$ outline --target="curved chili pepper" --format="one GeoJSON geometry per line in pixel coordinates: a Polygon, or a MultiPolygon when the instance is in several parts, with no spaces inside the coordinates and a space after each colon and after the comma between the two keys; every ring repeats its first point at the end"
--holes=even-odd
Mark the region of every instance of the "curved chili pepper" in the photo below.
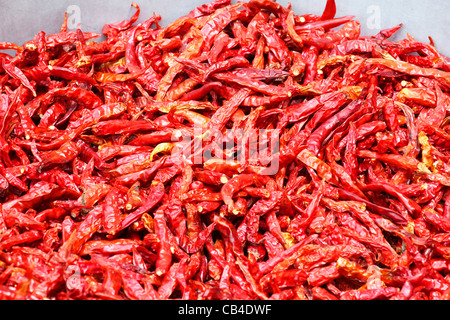
{"type": "Polygon", "coordinates": [[[22,71],[22,70],[17,67],[11,62],[6,63],[5,59],[2,59],[2,66],[5,71],[12,77],[20,81],[24,87],[28,88],[36,98],[37,94],[34,88],[31,84],[28,79],[22,71]]]}
{"type": "Polygon", "coordinates": [[[43,236],[42,232],[38,230],[31,230],[29,231],[24,231],[26,232],[11,237],[7,239],[2,241],[0,244],[0,248],[3,250],[7,250],[13,246],[16,245],[36,241],[42,238],[43,236]]]}
{"type": "Polygon", "coordinates": [[[402,216],[402,215],[395,211],[378,205],[360,197],[348,191],[341,189],[337,188],[340,197],[344,199],[354,200],[359,201],[366,204],[366,205],[369,209],[374,211],[383,216],[385,216],[393,220],[397,223],[401,224],[405,224],[407,222],[405,217],[402,216]]]}
{"type": "Polygon", "coordinates": [[[140,8],[136,3],[132,3],[131,6],[132,6],[137,10],[129,20],[125,20],[118,22],[110,24],[105,24],[102,30],[103,35],[111,36],[116,35],[118,32],[127,30],[128,29],[136,22],[140,14],[140,8]]]}
{"type": "Polygon", "coordinates": [[[163,186],[161,183],[156,182],[152,187],[152,191],[151,196],[142,206],[131,213],[122,221],[120,226],[120,230],[126,228],[137,220],[146,212],[152,208],[160,202],[164,195],[164,191],[163,186]]]}
{"type": "Polygon", "coordinates": [[[122,194],[119,188],[112,188],[108,193],[105,198],[103,205],[103,217],[102,215],[103,222],[102,222],[104,230],[110,234],[115,234],[120,228],[121,223],[120,214],[120,208],[118,204],[121,194],[122,194]]]}
{"type": "Polygon", "coordinates": [[[327,0],[326,6],[322,15],[320,19],[321,20],[327,20],[332,19],[335,17],[336,13],[336,4],[334,0],[327,0]]]}
{"type": "Polygon", "coordinates": [[[60,248],[58,253],[63,257],[68,255],[71,253],[78,253],[81,249],[83,244],[100,228],[101,224],[101,216],[102,212],[101,207],[97,207],[91,210],[86,218],[70,236],[67,240],[60,248]]]}
{"type": "Polygon", "coordinates": [[[339,123],[347,118],[354,112],[362,106],[363,102],[360,100],[354,100],[347,106],[341,111],[334,115],[322,124],[311,134],[307,141],[308,148],[313,154],[317,154],[321,147],[323,141],[339,123]]]}
{"type": "Polygon", "coordinates": [[[262,81],[249,78],[233,74],[228,72],[229,73],[219,73],[212,76],[215,79],[226,82],[234,83],[248,88],[258,92],[266,94],[271,95],[281,96],[286,98],[292,96],[293,88],[287,87],[280,87],[266,84],[262,81]]]}
{"type": "Polygon", "coordinates": [[[1,50],[7,50],[9,49],[19,51],[23,49],[19,46],[13,43],[9,42],[0,42],[0,46],[1,50]]]}
{"type": "Polygon", "coordinates": [[[251,185],[258,184],[263,184],[267,181],[268,177],[251,174],[241,174],[225,183],[221,190],[222,198],[224,202],[228,207],[229,212],[232,212],[234,208],[234,203],[232,199],[234,193],[235,193],[241,189],[251,185]]]}
{"type": "Polygon", "coordinates": [[[234,4],[227,0],[218,0],[200,6],[166,26],[160,26],[161,16],[155,14],[139,23],[140,7],[135,3],[131,18],[104,26],[105,40],[89,41],[100,34],[69,30],[66,13],[59,33],[48,35],[42,31],[22,46],[0,42],[0,49],[14,49],[16,54],[1,53],[0,80],[0,203],[0,297],[11,299],[311,299],[449,299],[449,273],[450,159],[448,75],[450,60],[438,52],[434,44],[417,41],[410,35],[401,41],[391,38],[402,25],[383,30],[372,36],[360,36],[360,23],[351,16],[335,17],[339,8],[333,0],[327,0],[322,14],[295,14],[291,7],[268,0],[255,0],[234,4]]]}
{"type": "Polygon", "coordinates": [[[65,143],[57,150],[52,151],[43,158],[41,162],[43,166],[66,163],[71,161],[79,154],[80,150],[77,144],[71,141],[65,143]]]}
{"type": "Polygon", "coordinates": [[[393,70],[403,73],[415,76],[420,76],[429,77],[443,82],[444,84],[450,82],[450,75],[446,72],[438,69],[430,68],[425,68],[421,67],[402,61],[397,61],[386,59],[374,58],[365,60],[366,65],[379,65],[384,66],[393,70]]]}

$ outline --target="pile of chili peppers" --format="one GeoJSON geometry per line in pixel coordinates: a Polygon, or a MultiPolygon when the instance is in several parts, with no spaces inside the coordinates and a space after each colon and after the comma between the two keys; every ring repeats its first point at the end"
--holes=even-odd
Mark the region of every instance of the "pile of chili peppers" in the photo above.
{"type": "Polygon", "coordinates": [[[253,0],[234,4],[229,0],[219,0],[202,5],[163,28],[158,14],[138,24],[140,9],[134,2],[135,14],[128,20],[103,26],[104,41],[93,42],[100,34],[67,30],[67,14],[60,32],[49,36],[42,31],[26,44],[0,43],[0,49],[15,49],[16,55],[0,54],[0,152],[0,299],[450,299],[450,95],[450,60],[435,49],[434,45],[417,41],[411,36],[396,42],[389,40],[401,25],[369,37],[360,36],[360,23],[352,16],[336,17],[336,4],[329,0],[322,15],[293,13],[292,9],[268,0],[253,0]],[[277,152],[258,152],[258,157],[237,162],[232,156],[243,150],[216,148],[218,143],[249,139],[250,132],[275,132],[279,138],[277,152]],[[200,142],[200,153],[185,158],[173,151],[200,142]],[[214,158],[192,161],[207,150],[217,150],[214,158]],[[268,170],[272,163],[277,163],[276,170],[268,170]]]}

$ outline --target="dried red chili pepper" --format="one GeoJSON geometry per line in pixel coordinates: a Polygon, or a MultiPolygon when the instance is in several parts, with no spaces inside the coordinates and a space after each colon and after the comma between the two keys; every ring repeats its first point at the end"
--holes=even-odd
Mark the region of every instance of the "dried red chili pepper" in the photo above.
{"type": "Polygon", "coordinates": [[[387,29],[373,36],[360,36],[360,24],[351,16],[336,17],[338,9],[334,0],[327,0],[322,15],[300,14],[271,0],[252,0],[232,5],[229,0],[218,0],[202,5],[163,28],[157,14],[137,24],[141,11],[137,3],[130,19],[103,26],[104,41],[88,42],[100,34],[67,30],[67,14],[59,33],[48,35],[42,31],[21,47],[12,43],[0,43],[0,49],[14,49],[17,55],[1,54],[0,79],[0,298],[12,299],[448,299],[450,210],[449,61],[431,44],[422,43],[410,37],[397,41],[390,39],[402,25],[387,29]],[[275,148],[269,147],[269,133],[276,135],[275,148]]]}

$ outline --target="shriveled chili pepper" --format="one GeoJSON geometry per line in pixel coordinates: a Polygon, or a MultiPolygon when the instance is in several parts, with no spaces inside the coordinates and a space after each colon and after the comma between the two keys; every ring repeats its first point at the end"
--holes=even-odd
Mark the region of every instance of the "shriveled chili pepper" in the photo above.
{"type": "Polygon", "coordinates": [[[101,34],[69,30],[67,13],[58,34],[46,34],[43,30],[22,46],[3,41],[0,49],[14,49],[15,57],[1,53],[0,84],[0,297],[7,299],[277,299],[448,299],[450,210],[449,59],[438,52],[432,41],[423,44],[409,35],[405,40],[392,39],[402,25],[386,29],[372,36],[360,36],[360,23],[352,16],[337,16],[340,7],[332,0],[327,0],[322,14],[295,13],[291,8],[269,0],[254,0],[233,4],[228,0],[216,0],[198,7],[164,27],[156,14],[139,23],[140,7],[134,3],[131,18],[105,25],[99,42],[90,41],[101,34]]]}
{"type": "Polygon", "coordinates": [[[28,79],[20,69],[10,62],[6,63],[4,58],[2,61],[2,66],[5,71],[12,77],[20,81],[24,87],[28,88],[33,94],[35,96],[36,96],[36,92],[34,88],[31,84],[28,79]]]}

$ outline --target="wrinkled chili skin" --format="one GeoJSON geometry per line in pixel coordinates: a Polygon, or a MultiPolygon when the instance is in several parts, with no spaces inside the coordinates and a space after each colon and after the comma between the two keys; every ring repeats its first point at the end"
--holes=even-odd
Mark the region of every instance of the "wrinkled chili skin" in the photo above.
{"type": "Polygon", "coordinates": [[[392,40],[402,24],[369,36],[360,36],[361,24],[352,16],[340,16],[335,0],[325,0],[322,14],[299,13],[270,0],[232,3],[228,0],[218,0],[203,4],[164,27],[158,14],[140,20],[139,4],[131,3],[132,17],[105,25],[101,35],[81,30],[69,31],[67,13],[58,34],[46,34],[43,30],[22,46],[7,42],[0,43],[0,50],[14,50],[16,56],[0,53],[0,299],[34,300],[93,299],[130,300],[276,300],[446,300],[450,299],[450,120],[450,60],[438,52],[433,43],[421,43],[408,34],[407,39],[392,40]]]}

